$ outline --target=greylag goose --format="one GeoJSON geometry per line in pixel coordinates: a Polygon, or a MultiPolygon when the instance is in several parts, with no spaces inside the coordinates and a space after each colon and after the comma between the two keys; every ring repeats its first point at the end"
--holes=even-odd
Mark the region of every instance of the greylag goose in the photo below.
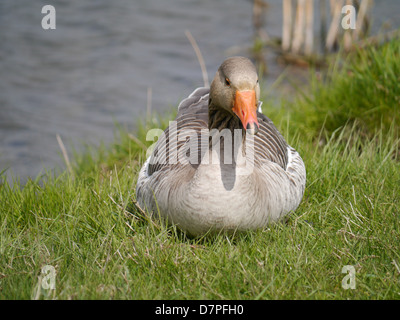
{"type": "Polygon", "coordinates": [[[258,111],[260,90],[256,68],[249,59],[242,57],[231,57],[224,61],[218,70],[209,88],[199,88],[179,104],[176,118],[158,139],[151,154],[145,162],[139,173],[136,189],[137,202],[141,208],[160,216],[192,236],[199,236],[209,232],[226,231],[230,232],[264,228],[269,224],[279,220],[299,206],[303,196],[306,179],[305,167],[301,157],[296,150],[290,147],[270,119],[258,111]]]}

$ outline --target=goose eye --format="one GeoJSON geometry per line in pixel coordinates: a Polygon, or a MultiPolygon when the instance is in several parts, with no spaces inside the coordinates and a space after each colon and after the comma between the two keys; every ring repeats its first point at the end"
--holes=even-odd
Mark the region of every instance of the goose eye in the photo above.
{"type": "Polygon", "coordinates": [[[230,82],[228,78],[225,78],[225,84],[228,86],[230,86],[230,82]]]}
{"type": "Polygon", "coordinates": [[[257,83],[258,85],[259,81],[257,78],[257,83]]]}

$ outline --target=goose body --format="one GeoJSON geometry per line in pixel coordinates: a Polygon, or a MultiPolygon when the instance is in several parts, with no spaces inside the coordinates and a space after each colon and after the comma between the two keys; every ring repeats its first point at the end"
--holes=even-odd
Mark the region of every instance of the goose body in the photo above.
{"type": "Polygon", "coordinates": [[[198,88],[187,98],[180,103],[176,119],[158,140],[152,154],[146,161],[140,171],[136,189],[136,197],[141,208],[155,213],[194,237],[210,231],[240,231],[263,228],[270,223],[278,221],[299,206],[303,196],[306,179],[305,166],[298,152],[290,147],[269,118],[257,111],[259,92],[257,72],[252,62],[243,56],[226,59],[218,70],[210,88],[198,88]]]}

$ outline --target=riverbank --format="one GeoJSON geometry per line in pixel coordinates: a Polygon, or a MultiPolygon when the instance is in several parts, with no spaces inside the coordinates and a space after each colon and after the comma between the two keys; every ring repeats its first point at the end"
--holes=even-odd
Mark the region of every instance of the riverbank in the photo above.
{"type": "Polygon", "coordinates": [[[400,208],[399,101],[400,47],[397,39],[381,47],[363,50],[343,63],[336,63],[327,74],[313,80],[309,90],[294,101],[288,101],[283,98],[280,107],[264,104],[263,110],[274,122],[288,141],[303,157],[307,170],[307,184],[303,202],[286,223],[274,225],[267,229],[230,236],[222,235],[190,240],[173,227],[168,227],[138,211],[134,205],[137,174],[145,158],[145,150],[151,143],[144,140],[148,128],[165,128],[171,116],[155,116],[133,134],[126,128],[117,128],[116,141],[110,146],[103,146],[72,156],[71,169],[56,175],[49,172],[21,186],[17,181],[10,185],[5,181],[0,186],[0,299],[399,299],[400,258],[397,245],[400,239],[400,208]],[[54,267],[55,290],[46,289],[43,283],[48,279],[41,269],[45,266],[54,267]],[[348,277],[350,270],[353,278],[348,277]]]}

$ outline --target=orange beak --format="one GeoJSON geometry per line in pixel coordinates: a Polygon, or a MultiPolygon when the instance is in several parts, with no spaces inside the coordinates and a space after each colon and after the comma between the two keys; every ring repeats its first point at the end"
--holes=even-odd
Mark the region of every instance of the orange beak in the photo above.
{"type": "Polygon", "coordinates": [[[236,92],[233,110],[236,115],[238,116],[242,123],[244,128],[251,134],[255,134],[258,132],[259,126],[257,118],[256,94],[254,90],[247,90],[245,91],[238,91],[236,92]]]}

